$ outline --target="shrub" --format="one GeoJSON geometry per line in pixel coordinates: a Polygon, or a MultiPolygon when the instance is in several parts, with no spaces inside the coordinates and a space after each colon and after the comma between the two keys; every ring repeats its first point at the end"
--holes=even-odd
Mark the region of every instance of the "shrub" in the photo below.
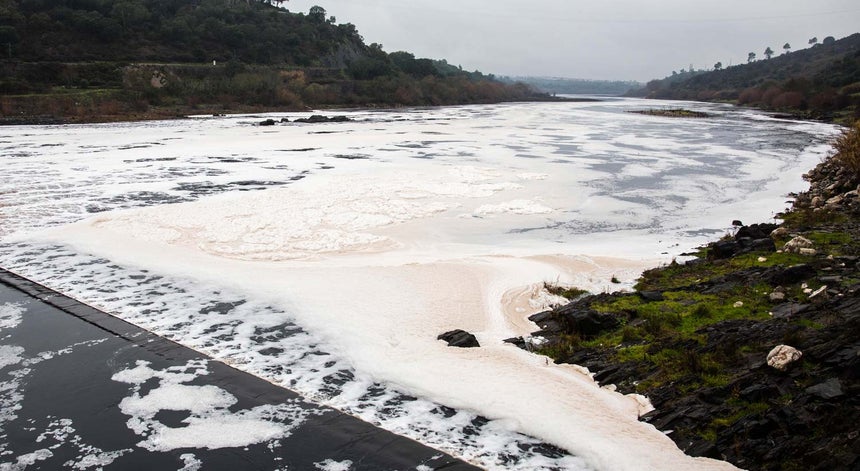
{"type": "Polygon", "coordinates": [[[860,120],[850,128],[844,131],[835,141],[834,146],[836,153],[834,157],[841,165],[851,172],[855,181],[860,180],[860,120]]]}

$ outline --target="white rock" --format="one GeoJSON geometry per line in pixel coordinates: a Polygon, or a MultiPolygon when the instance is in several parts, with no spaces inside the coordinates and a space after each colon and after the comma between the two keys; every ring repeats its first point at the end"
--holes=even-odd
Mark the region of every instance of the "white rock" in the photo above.
{"type": "Polygon", "coordinates": [[[813,242],[801,236],[797,236],[790,240],[783,246],[783,250],[786,252],[800,253],[800,250],[804,248],[813,248],[813,242]]]}
{"type": "Polygon", "coordinates": [[[776,291],[770,293],[769,298],[772,301],[781,301],[785,299],[785,293],[776,291]]]}
{"type": "Polygon", "coordinates": [[[820,295],[826,291],[828,285],[824,285],[810,294],[808,299],[812,299],[820,295]]]}
{"type": "Polygon", "coordinates": [[[787,345],[778,345],[769,352],[767,356],[767,364],[770,366],[782,371],[786,370],[789,365],[802,357],[802,352],[795,348],[787,345]]]}
{"type": "Polygon", "coordinates": [[[758,262],[763,263],[767,261],[767,258],[765,257],[758,257],[758,262]]]}
{"type": "Polygon", "coordinates": [[[770,233],[770,237],[773,238],[780,238],[785,237],[789,234],[787,229],[783,227],[778,227],[778,228],[774,230],[770,233]]]}
{"type": "Polygon", "coordinates": [[[813,256],[817,253],[816,249],[810,248],[800,248],[798,253],[801,255],[809,256],[813,256]]]}
{"type": "Polygon", "coordinates": [[[734,309],[735,308],[738,308],[743,307],[744,303],[742,301],[738,301],[733,304],[734,309]]]}

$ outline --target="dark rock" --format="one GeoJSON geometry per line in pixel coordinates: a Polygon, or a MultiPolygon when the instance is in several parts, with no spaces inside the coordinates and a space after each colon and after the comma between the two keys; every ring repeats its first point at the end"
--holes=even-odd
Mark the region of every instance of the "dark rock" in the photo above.
{"type": "Polygon", "coordinates": [[[769,239],[771,233],[779,226],[775,224],[754,224],[749,226],[744,226],[739,229],[735,235],[735,239],[737,240],[741,238],[748,238],[754,240],[769,239]]]}
{"type": "Polygon", "coordinates": [[[732,222],[732,226],[736,227],[743,226],[743,225],[742,221],[738,220],[733,220],[732,222]]]}
{"type": "Polygon", "coordinates": [[[844,395],[841,382],[836,378],[831,378],[824,382],[807,388],[806,387],[806,392],[826,400],[833,399],[844,395]]]}
{"type": "Polygon", "coordinates": [[[767,275],[763,276],[767,281],[774,285],[788,285],[798,283],[813,277],[817,274],[816,270],[811,266],[807,264],[799,264],[786,268],[774,267],[767,275]]]}
{"type": "Polygon", "coordinates": [[[505,339],[503,342],[512,344],[522,349],[527,349],[527,346],[525,341],[523,337],[513,337],[511,338],[505,339]]]}
{"type": "Polygon", "coordinates": [[[612,329],[618,326],[620,322],[614,315],[588,310],[579,310],[575,306],[567,305],[558,309],[557,313],[561,318],[568,330],[587,337],[592,337],[597,335],[604,331],[612,329]]]}
{"type": "Polygon", "coordinates": [[[769,238],[754,239],[749,249],[755,251],[759,251],[776,252],[776,247],[774,241],[768,237],[769,238]]]}
{"type": "Polygon", "coordinates": [[[706,440],[697,440],[690,444],[690,446],[684,449],[687,454],[694,457],[702,457],[715,458],[719,459],[720,455],[714,443],[706,440]]]}
{"type": "Polygon", "coordinates": [[[719,241],[712,244],[708,253],[709,258],[721,259],[730,258],[736,254],[741,250],[741,246],[737,241],[731,240],[726,241],[719,241]]]}
{"type": "Polygon", "coordinates": [[[287,118],[281,118],[280,122],[283,123],[288,123],[291,121],[287,118]]]}
{"type": "Polygon", "coordinates": [[[785,303],[774,307],[770,312],[774,319],[789,319],[805,311],[809,306],[808,304],[790,303],[785,303]]]}
{"type": "Polygon", "coordinates": [[[721,282],[723,283],[718,283],[702,291],[703,294],[718,294],[727,292],[735,290],[738,287],[738,283],[732,282],[721,282]]]}
{"type": "Polygon", "coordinates": [[[832,275],[828,276],[823,276],[819,277],[819,281],[825,284],[837,284],[841,283],[843,278],[841,276],[835,275],[832,275]]]}
{"type": "Polygon", "coordinates": [[[302,123],[309,123],[314,124],[318,123],[341,122],[345,122],[352,121],[352,119],[346,116],[341,116],[327,117],[323,115],[313,115],[307,118],[299,118],[295,120],[295,122],[302,123]]]}
{"type": "Polygon", "coordinates": [[[549,310],[534,314],[528,317],[529,320],[537,324],[544,321],[551,319],[553,315],[553,311],[549,310]]]}
{"type": "Polygon", "coordinates": [[[442,334],[437,337],[437,340],[442,340],[448,343],[448,346],[466,348],[481,347],[474,335],[460,329],[456,330],[450,331],[442,334]]]}
{"type": "Polygon", "coordinates": [[[662,293],[658,291],[640,291],[636,293],[644,300],[651,302],[657,302],[662,301],[665,299],[662,293]]]}
{"type": "Polygon", "coordinates": [[[744,399],[751,402],[756,402],[778,395],[778,391],[774,386],[766,384],[754,384],[738,392],[739,396],[744,399]]]}
{"type": "Polygon", "coordinates": [[[260,126],[272,126],[276,123],[274,119],[267,119],[265,120],[260,122],[259,125],[260,126]]]}

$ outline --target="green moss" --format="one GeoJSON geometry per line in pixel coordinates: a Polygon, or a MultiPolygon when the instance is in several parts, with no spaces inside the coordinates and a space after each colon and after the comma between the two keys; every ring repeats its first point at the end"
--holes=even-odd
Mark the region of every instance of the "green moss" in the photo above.
{"type": "Polygon", "coordinates": [[[554,295],[563,297],[569,300],[573,300],[589,293],[587,292],[589,291],[575,287],[563,287],[559,285],[550,283],[544,282],[544,288],[550,293],[554,295]]]}
{"type": "Polygon", "coordinates": [[[617,359],[622,362],[629,361],[642,361],[647,360],[646,345],[637,345],[619,349],[617,353],[617,359]]]}

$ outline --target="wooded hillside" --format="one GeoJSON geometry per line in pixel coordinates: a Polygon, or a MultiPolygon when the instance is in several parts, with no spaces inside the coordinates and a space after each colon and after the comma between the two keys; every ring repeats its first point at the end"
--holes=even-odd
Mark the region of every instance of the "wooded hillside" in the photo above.
{"type": "Polygon", "coordinates": [[[353,24],[340,24],[321,7],[312,7],[308,13],[294,13],[280,7],[283,2],[252,0],[0,0],[0,111],[3,117],[38,116],[91,120],[110,115],[151,112],[153,106],[170,115],[194,111],[239,111],[273,109],[300,109],[310,106],[373,106],[466,104],[528,99],[535,94],[525,85],[503,84],[479,72],[467,72],[442,60],[421,59],[406,51],[388,53],[378,44],[366,45],[353,24]]]}
{"type": "Polygon", "coordinates": [[[822,43],[809,48],[755,61],[756,53],[750,53],[750,63],[709,71],[688,71],[648,83],[644,88],[633,91],[629,95],[653,98],[710,101],[729,101],[774,110],[779,110],[816,118],[841,118],[847,122],[860,117],[860,33],[838,40],[828,38],[822,43]]]}

